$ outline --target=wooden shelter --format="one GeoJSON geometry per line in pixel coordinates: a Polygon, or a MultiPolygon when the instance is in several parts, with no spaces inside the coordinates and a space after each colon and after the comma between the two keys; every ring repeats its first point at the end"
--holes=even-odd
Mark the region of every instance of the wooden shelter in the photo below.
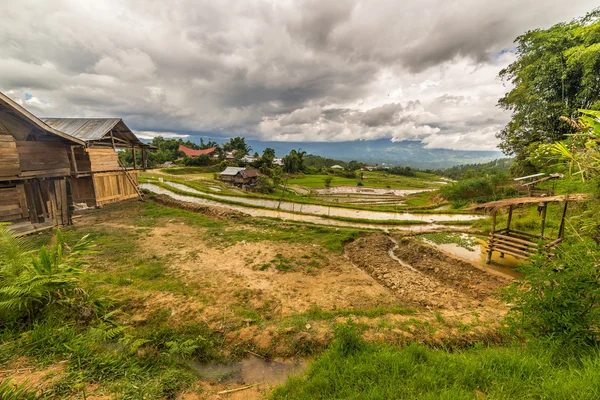
{"type": "Polygon", "coordinates": [[[84,142],[85,146],[71,146],[70,153],[72,172],[70,183],[72,200],[74,204],[90,207],[100,206],[108,203],[143,196],[138,186],[138,177],[139,169],[147,169],[147,150],[153,147],[140,141],[121,119],[117,118],[40,118],[49,126],[72,137],[84,142]],[[133,155],[133,168],[126,168],[119,163],[118,151],[131,151],[133,155]],[[137,161],[138,152],[141,152],[141,166],[137,161]]]}
{"type": "Polygon", "coordinates": [[[0,92],[0,222],[10,222],[10,228],[19,234],[32,232],[70,223],[70,210],[71,201],[68,195],[68,178],[71,174],[71,167],[69,153],[72,146],[83,146],[84,142],[51,128],[5,95],[0,92]]]}
{"type": "Polygon", "coordinates": [[[586,200],[588,196],[584,194],[572,194],[568,195],[545,197],[535,197],[515,198],[496,201],[473,206],[469,210],[481,210],[491,214],[492,220],[492,226],[487,248],[487,264],[491,262],[493,250],[499,252],[502,258],[505,253],[523,259],[527,258],[539,252],[548,252],[564,240],[565,219],[569,202],[586,200]],[[511,225],[514,207],[537,203],[540,208],[541,226],[541,231],[539,235],[512,229],[511,225]],[[546,234],[546,221],[548,205],[554,203],[563,203],[562,214],[560,225],[557,237],[553,238],[546,234]],[[498,229],[496,222],[497,212],[504,208],[508,208],[507,227],[498,229]]]}
{"type": "Polygon", "coordinates": [[[562,174],[558,173],[547,175],[547,177],[545,173],[540,173],[536,174],[517,178],[513,179],[516,183],[517,181],[516,190],[518,194],[525,195],[532,197],[551,196],[554,194],[553,189],[543,188],[538,187],[538,184],[552,180],[557,179],[563,178],[562,174]]]}

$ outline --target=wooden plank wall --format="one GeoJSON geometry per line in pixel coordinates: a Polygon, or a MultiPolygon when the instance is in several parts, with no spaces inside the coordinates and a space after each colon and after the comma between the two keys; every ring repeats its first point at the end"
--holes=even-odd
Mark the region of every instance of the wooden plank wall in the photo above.
{"type": "Polygon", "coordinates": [[[91,165],[91,172],[116,171],[121,170],[118,162],[118,154],[115,150],[111,148],[107,149],[103,149],[89,148],[87,151],[91,165]]]}
{"type": "Polygon", "coordinates": [[[96,206],[96,197],[95,195],[93,178],[88,176],[88,177],[70,178],[71,191],[71,195],[74,203],[85,203],[88,207],[92,207],[96,206]]]}
{"type": "Polygon", "coordinates": [[[51,177],[70,176],[69,146],[59,141],[49,141],[16,141],[16,147],[19,154],[21,172],[20,176],[23,178],[34,177],[51,177]]]}
{"type": "Polygon", "coordinates": [[[77,172],[80,173],[91,172],[91,165],[90,158],[88,154],[84,148],[80,146],[75,146],[73,152],[75,157],[75,161],[77,165],[77,172]]]}
{"type": "Polygon", "coordinates": [[[0,186],[0,221],[5,222],[14,222],[26,220],[29,218],[29,213],[24,193],[23,184],[11,185],[0,186]]]}
{"type": "Polygon", "coordinates": [[[14,138],[0,125],[0,180],[15,179],[21,173],[19,156],[14,138]]]}
{"type": "MultiPolygon", "coordinates": [[[[136,190],[123,171],[111,172],[94,174],[93,176],[96,195],[96,199],[97,205],[107,204],[108,203],[123,200],[137,197],[138,195],[136,190]]],[[[137,185],[138,177],[138,171],[129,171],[129,173],[137,185]]]]}
{"type": "Polygon", "coordinates": [[[13,185],[4,184],[0,186],[0,221],[18,223],[27,222],[30,224],[36,224],[45,223],[51,226],[70,224],[69,205],[67,193],[66,179],[60,179],[40,180],[36,179],[13,185]]]}

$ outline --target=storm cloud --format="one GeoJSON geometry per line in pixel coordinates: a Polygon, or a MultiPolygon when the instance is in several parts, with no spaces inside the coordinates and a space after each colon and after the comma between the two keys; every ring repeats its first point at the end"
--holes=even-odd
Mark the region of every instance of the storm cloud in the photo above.
{"type": "Polygon", "coordinates": [[[594,1],[569,2],[565,0],[483,2],[478,0],[443,1],[439,0],[258,1],[208,1],[188,0],[160,1],[122,0],[77,1],[9,0],[0,3],[0,89],[39,116],[118,116],[124,118],[129,126],[147,138],[157,134],[219,137],[239,134],[262,140],[309,141],[338,141],[388,138],[392,140],[420,139],[429,147],[477,149],[493,149],[497,143],[495,134],[510,117],[494,105],[508,89],[497,78],[498,71],[515,59],[513,40],[528,29],[542,28],[583,15],[594,7],[594,1]]]}

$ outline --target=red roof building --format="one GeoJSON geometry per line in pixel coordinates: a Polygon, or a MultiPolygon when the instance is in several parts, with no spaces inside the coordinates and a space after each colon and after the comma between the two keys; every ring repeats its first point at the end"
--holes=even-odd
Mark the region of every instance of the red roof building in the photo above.
{"type": "Polygon", "coordinates": [[[182,152],[187,156],[191,157],[195,157],[206,154],[206,155],[210,155],[216,151],[216,147],[208,148],[209,149],[194,150],[182,145],[180,145],[178,150],[182,152]]]}

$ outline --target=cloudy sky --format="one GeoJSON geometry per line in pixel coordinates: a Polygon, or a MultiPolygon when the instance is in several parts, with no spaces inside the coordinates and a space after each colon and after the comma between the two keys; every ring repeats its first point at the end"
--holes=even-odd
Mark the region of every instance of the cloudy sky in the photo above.
{"type": "Polygon", "coordinates": [[[528,29],[542,28],[586,14],[597,1],[579,0],[453,0],[271,0],[209,0],[128,0],[62,1],[4,0],[0,2],[0,90],[39,116],[101,117],[118,116],[143,136],[178,134],[213,137],[239,135],[257,139],[288,141],[341,141],[363,139],[422,139],[428,147],[479,150],[495,148],[495,134],[510,117],[494,105],[508,89],[497,77],[499,70],[514,60],[513,39],[528,29]]]}

